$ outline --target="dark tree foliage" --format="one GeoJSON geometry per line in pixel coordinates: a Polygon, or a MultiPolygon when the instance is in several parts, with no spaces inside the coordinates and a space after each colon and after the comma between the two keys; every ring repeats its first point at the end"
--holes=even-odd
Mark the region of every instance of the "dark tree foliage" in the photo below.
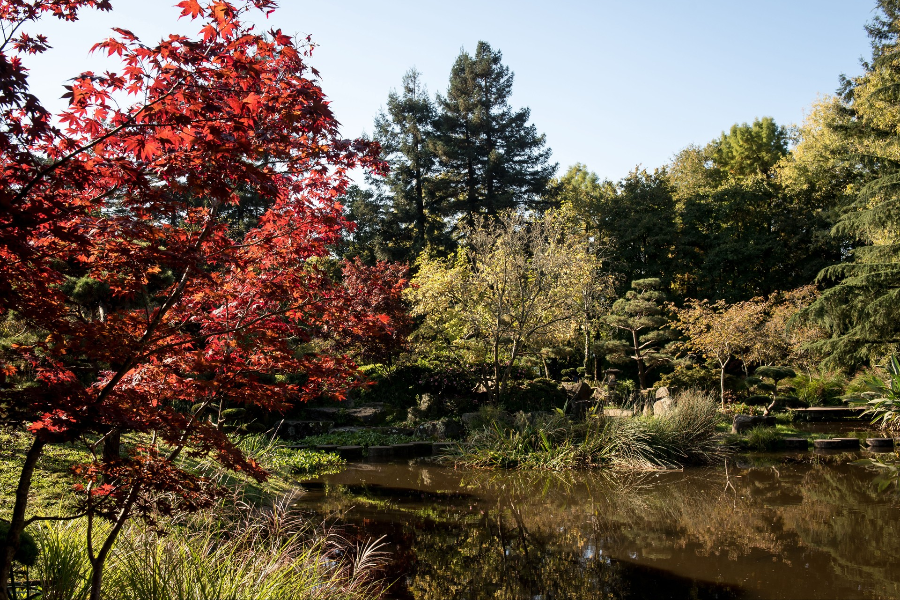
{"type": "Polygon", "coordinates": [[[677,219],[675,202],[670,182],[665,170],[657,170],[652,173],[635,169],[617,185],[613,193],[604,194],[600,200],[602,237],[608,240],[612,250],[611,267],[629,279],[659,278],[666,288],[671,282],[673,249],[677,238],[677,219]]]}
{"type": "Polygon", "coordinates": [[[434,147],[440,162],[441,172],[439,192],[445,215],[456,218],[477,214],[495,215],[504,209],[520,207],[538,208],[557,165],[549,163],[551,152],[545,145],[545,137],[538,134],[534,125],[529,124],[530,110],[526,108],[514,110],[509,103],[514,75],[502,62],[502,54],[485,42],[478,42],[474,57],[463,50],[453,66],[446,96],[438,96],[438,129],[434,147]]]}
{"type": "Polygon", "coordinates": [[[394,222],[386,228],[388,235],[382,241],[393,248],[393,258],[412,263],[417,255],[428,246],[442,246],[444,226],[440,213],[440,204],[434,193],[435,178],[437,174],[437,160],[432,148],[436,111],[418,71],[412,69],[404,75],[401,92],[392,91],[388,98],[387,108],[376,117],[374,139],[382,146],[382,158],[389,164],[390,172],[384,179],[375,181],[379,193],[387,199],[391,209],[386,217],[394,222]]]}

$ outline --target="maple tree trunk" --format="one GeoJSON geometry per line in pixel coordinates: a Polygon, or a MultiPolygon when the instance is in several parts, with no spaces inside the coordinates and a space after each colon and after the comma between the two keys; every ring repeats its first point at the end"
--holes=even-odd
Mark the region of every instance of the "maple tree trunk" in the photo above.
{"type": "Polygon", "coordinates": [[[129,493],[129,496],[118,517],[112,529],[108,535],[96,556],[91,558],[91,566],[92,570],[91,575],[90,600],[101,600],[101,595],[103,572],[107,558],[121,530],[128,518],[132,507],[137,499],[140,488],[140,484],[135,484],[129,493]]]}
{"type": "Polygon", "coordinates": [[[0,563],[0,600],[8,600],[8,585],[11,577],[13,557],[18,549],[21,535],[25,526],[25,515],[30,487],[32,480],[35,466],[41,455],[45,442],[36,437],[27,453],[21,470],[15,498],[15,504],[7,536],[3,547],[3,551],[0,563]]]}

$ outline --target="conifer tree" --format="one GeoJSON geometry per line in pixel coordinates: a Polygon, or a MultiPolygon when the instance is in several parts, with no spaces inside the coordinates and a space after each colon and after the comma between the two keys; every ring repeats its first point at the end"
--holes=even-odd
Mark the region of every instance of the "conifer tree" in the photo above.
{"type": "Polygon", "coordinates": [[[800,316],[821,324],[829,334],[828,338],[813,345],[825,358],[826,366],[852,368],[895,350],[900,342],[900,323],[897,319],[897,307],[900,302],[900,157],[900,112],[900,3],[896,0],[879,0],[880,13],[867,28],[873,47],[872,61],[863,64],[865,71],[859,77],[844,80],[841,117],[828,125],[835,138],[841,160],[855,163],[864,177],[857,196],[849,201],[833,231],[836,236],[856,240],[851,260],[822,270],[818,276],[821,283],[836,283],[800,316]]]}
{"type": "Polygon", "coordinates": [[[633,359],[637,365],[640,388],[647,389],[649,370],[672,362],[672,356],[666,352],[663,345],[674,337],[672,330],[666,327],[668,320],[664,313],[665,295],[660,290],[662,283],[656,278],[636,280],[631,283],[631,290],[613,304],[611,313],[607,318],[607,323],[624,333],[627,339],[607,342],[603,347],[612,362],[626,362],[633,359]]]}
{"type": "Polygon", "coordinates": [[[397,221],[402,243],[407,249],[407,256],[401,257],[405,262],[412,262],[417,254],[442,234],[443,226],[438,214],[433,187],[437,164],[436,157],[429,142],[434,136],[435,108],[417,70],[411,69],[404,75],[400,93],[394,91],[388,96],[387,109],[376,117],[374,138],[382,147],[382,157],[390,167],[390,172],[382,183],[385,192],[389,195],[393,218],[397,221]]]}
{"type": "Polygon", "coordinates": [[[515,110],[509,104],[514,75],[502,62],[502,53],[494,50],[485,42],[478,42],[474,57],[463,50],[453,66],[446,96],[438,96],[438,129],[434,147],[441,165],[440,191],[446,215],[453,217],[464,217],[479,214],[495,215],[503,210],[520,206],[537,207],[556,168],[555,164],[549,164],[551,152],[546,146],[545,136],[538,134],[534,125],[529,124],[530,110],[526,108],[515,110]]]}

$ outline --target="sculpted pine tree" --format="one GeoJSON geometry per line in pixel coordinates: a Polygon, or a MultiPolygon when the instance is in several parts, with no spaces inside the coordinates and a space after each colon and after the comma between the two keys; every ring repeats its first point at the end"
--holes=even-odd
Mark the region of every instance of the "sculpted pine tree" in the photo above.
{"type": "Polygon", "coordinates": [[[672,359],[671,355],[663,349],[665,344],[673,338],[672,331],[666,328],[668,321],[664,310],[665,295],[660,289],[661,283],[660,279],[651,278],[633,281],[629,291],[612,305],[611,314],[606,317],[606,322],[626,335],[627,340],[614,340],[602,344],[608,359],[615,362],[635,361],[638,371],[639,383],[642,389],[648,389],[648,374],[652,369],[670,363],[672,359]]]}
{"type": "Polygon", "coordinates": [[[453,66],[446,96],[438,96],[439,120],[434,147],[440,162],[441,172],[439,192],[446,215],[456,217],[480,214],[495,215],[506,209],[523,206],[535,208],[539,203],[557,166],[549,163],[551,152],[545,145],[545,137],[538,134],[534,125],[529,124],[530,111],[527,107],[515,111],[509,104],[514,75],[502,63],[502,54],[485,42],[479,42],[474,55],[462,52],[453,66]]]}
{"type": "MultiPolygon", "coordinates": [[[[198,509],[210,504],[216,489],[178,460],[185,452],[217,461],[223,466],[263,480],[267,473],[237,448],[218,426],[217,417],[225,406],[252,405],[274,411],[323,394],[340,398],[356,379],[353,362],[333,353],[298,353],[298,345],[314,337],[373,330],[389,324],[391,318],[359,308],[369,303],[392,304],[376,297],[352,298],[323,265],[345,226],[337,198],[346,192],[348,170],[379,168],[376,146],[342,139],[321,88],[310,78],[302,47],[277,29],[261,35],[243,21],[247,12],[275,8],[270,0],[253,0],[237,6],[220,0],[179,2],[182,15],[200,23],[197,38],[171,35],[150,47],[122,28],[95,48],[123,61],[122,71],[77,76],[68,88],[69,107],[59,115],[60,130],[50,126],[50,117],[31,93],[18,54],[46,49],[46,40],[15,32],[47,12],[72,21],[81,7],[110,8],[107,2],[91,0],[17,0],[0,3],[4,42],[0,49],[0,166],[4,182],[0,194],[0,316],[15,313],[27,329],[41,334],[0,354],[2,420],[25,425],[32,439],[19,474],[9,529],[0,546],[0,600],[6,600],[11,563],[25,525],[40,517],[28,514],[28,498],[35,467],[47,443],[84,442],[92,460],[74,469],[93,541],[89,546],[92,600],[100,599],[104,563],[126,521],[133,515],[198,509]],[[232,219],[228,208],[240,205],[242,194],[255,194],[264,208],[255,219],[232,219]],[[125,452],[114,441],[129,434],[133,442],[125,452]],[[94,525],[101,516],[112,524],[100,534],[94,525]],[[287,374],[303,374],[302,383],[288,383],[287,374]]],[[[399,278],[386,277],[385,296],[395,296],[399,278]]]]}

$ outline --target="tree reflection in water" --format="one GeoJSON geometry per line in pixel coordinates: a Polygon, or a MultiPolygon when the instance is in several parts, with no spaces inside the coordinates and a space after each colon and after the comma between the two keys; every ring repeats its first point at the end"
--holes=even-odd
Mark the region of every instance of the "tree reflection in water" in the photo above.
{"type": "Polygon", "coordinates": [[[626,477],[600,473],[545,473],[456,471],[434,465],[358,465],[311,485],[304,502],[318,512],[338,514],[349,535],[369,537],[387,534],[396,558],[386,576],[394,578],[391,598],[442,599],[723,598],[900,598],[900,571],[892,563],[900,553],[900,540],[891,526],[900,514],[896,497],[879,495],[872,483],[873,475],[859,467],[806,464],[714,468],[626,477]]]}

